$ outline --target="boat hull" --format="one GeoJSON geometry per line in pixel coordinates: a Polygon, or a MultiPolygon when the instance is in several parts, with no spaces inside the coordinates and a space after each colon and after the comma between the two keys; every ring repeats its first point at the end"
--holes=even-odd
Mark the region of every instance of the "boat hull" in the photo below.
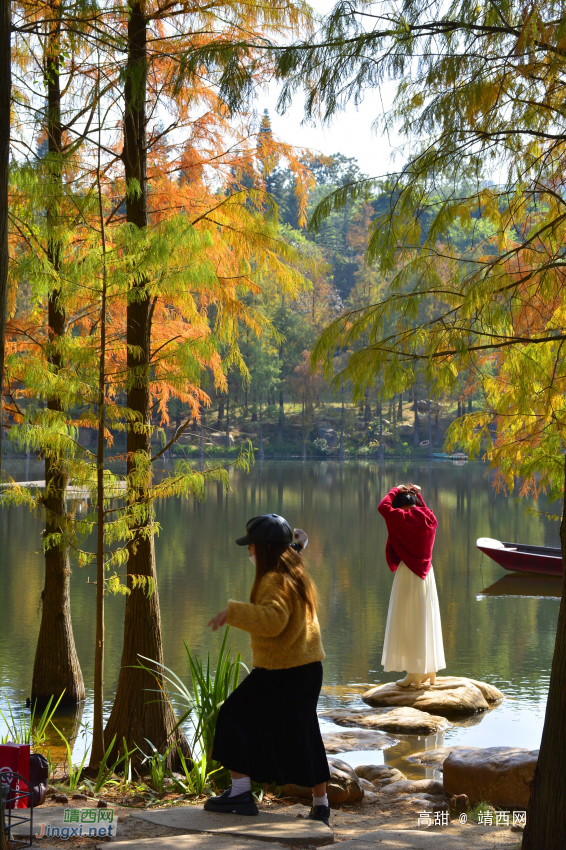
{"type": "Polygon", "coordinates": [[[563,564],[560,550],[547,547],[530,546],[519,544],[505,543],[487,538],[480,538],[477,542],[477,547],[507,571],[527,573],[536,575],[563,576],[563,564]]]}

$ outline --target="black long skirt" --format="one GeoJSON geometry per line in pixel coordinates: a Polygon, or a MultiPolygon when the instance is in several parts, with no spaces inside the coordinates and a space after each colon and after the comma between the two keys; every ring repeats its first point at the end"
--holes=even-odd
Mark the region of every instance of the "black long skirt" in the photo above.
{"type": "Polygon", "coordinates": [[[273,670],[256,667],[230,695],[220,709],[217,720],[212,756],[226,768],[243,774],[260,783],[294,784],[311,787],[330,779],[328,764],[316,713],[317,703],[322,684],[323,671],[321,662],[314,662],[297,667],[273,670]]]}

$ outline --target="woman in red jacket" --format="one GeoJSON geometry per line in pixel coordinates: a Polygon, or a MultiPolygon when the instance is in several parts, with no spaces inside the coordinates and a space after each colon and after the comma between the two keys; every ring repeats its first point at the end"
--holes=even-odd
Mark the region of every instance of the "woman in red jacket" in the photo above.
{"type": "Polygon", "coordinates": [[[438,522],[434,514],[425,504],[419,487],[415,485],[393,487],[377,508],[385,520],[388,531],[386,550],[387,563],[395,576],[391,593],[382,658],[384,671],[407,671],[406,677],[396,683],[406,688],[413,683],[417,689],[427,680],[434,685],[437,671],[446,667],[445,663],[439,606],[432,562],[432,551],[438,522]]]}

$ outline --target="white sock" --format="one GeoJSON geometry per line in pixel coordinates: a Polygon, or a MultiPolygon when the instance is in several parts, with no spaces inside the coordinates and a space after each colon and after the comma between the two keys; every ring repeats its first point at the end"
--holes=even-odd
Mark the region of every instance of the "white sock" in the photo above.
{"type": "Polygon", "coordinates": [[[325,795],[318,797],[313,795],[313,807],[319,806],[323,806],[328,807],[328,798],[327,794],[323,794],[325,795]]]}
{"type": "Polygon", "coordinates": [[[232,783],[231,790],[229,795],[230,797],[234,796],[239,795],[247,791],[251,791],[251,780],[249,776],[245,776],[240,778],[233,778],[232,783]]]}

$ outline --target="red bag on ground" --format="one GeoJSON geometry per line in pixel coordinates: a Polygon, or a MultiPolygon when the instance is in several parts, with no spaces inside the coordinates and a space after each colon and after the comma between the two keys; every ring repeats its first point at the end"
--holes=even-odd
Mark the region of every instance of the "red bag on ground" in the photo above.
{"type": "MultiPolygon", "coordinates": [[[[0,779],[3,771],[9,771],[13,773],[20,773],[29,783],[30,753],[30,744],[23,744],[8,743],[0,745],[0,779]]],[[[21,792],[22,796],[18,799],[8,803],[7,808],[24,808],[28,807],[28,786],[16,777],[14,777],[10,783],[12,791],[21,792]]]]}

